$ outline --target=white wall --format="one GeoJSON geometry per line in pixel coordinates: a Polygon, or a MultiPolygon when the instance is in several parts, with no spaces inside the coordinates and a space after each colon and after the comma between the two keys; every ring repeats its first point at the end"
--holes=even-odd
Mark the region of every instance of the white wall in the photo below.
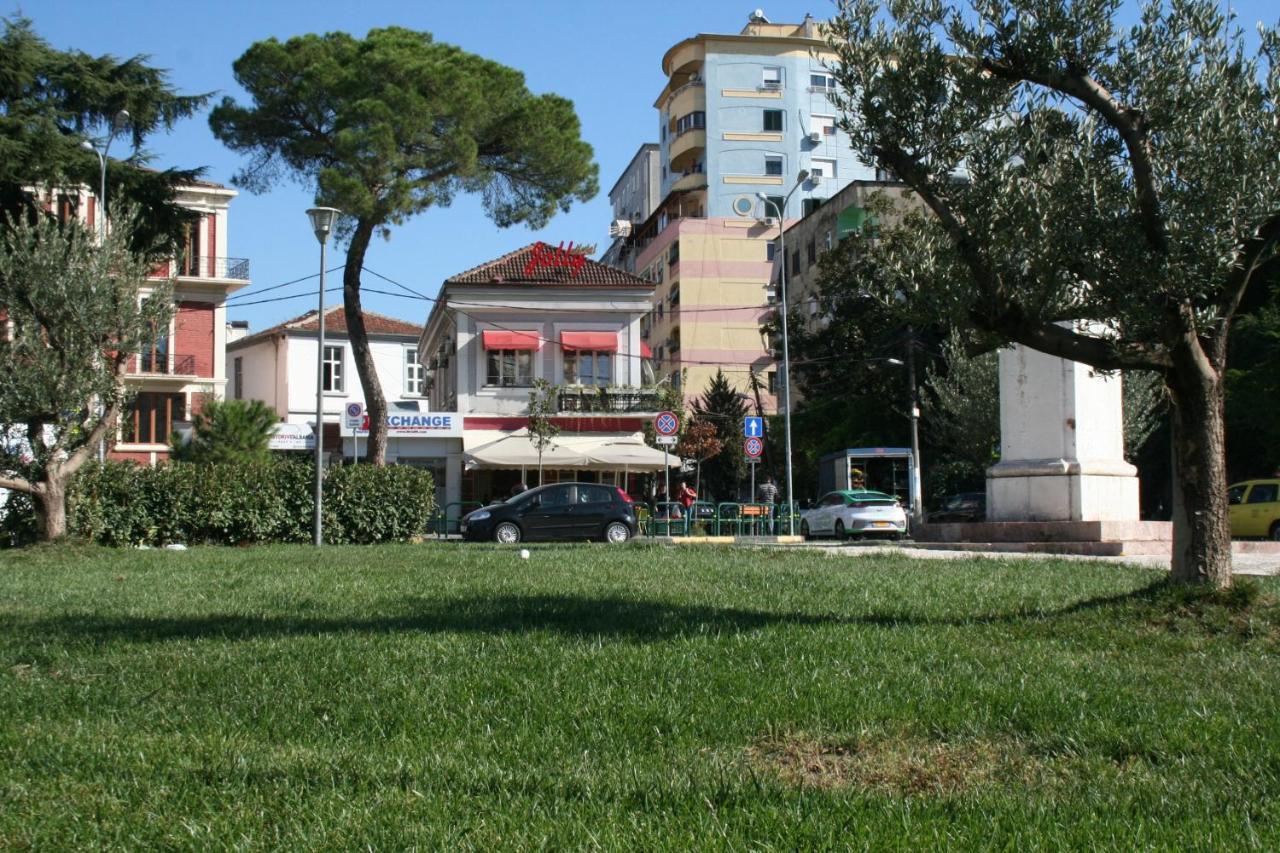
{"type": "MultiPolygon", "coordinates": [[[[288,402],[288,421],[300,423],[307,421],[309,415],[314,416],[316,402],[317,350],[317,338],[292,336],[288,336],[287,374],[288,402]]],[[[424,411],[428,406],[427,398],[405,395],[404,352],[405,348],[416,349],[416,343],[411,340],[390,342],[392,341],[370,341],[376,370],[384,396],[389,402],[407,400],[415,401],[424,411]]],[[[366,402],[356,368],[351,342],[344,336],[331,338],[326,335],[326,346],[342,346],[344,350],[343,371],[343,392],[326,393],[324,407],[326,413],[340,414],[348,402],[366,402]]]]}

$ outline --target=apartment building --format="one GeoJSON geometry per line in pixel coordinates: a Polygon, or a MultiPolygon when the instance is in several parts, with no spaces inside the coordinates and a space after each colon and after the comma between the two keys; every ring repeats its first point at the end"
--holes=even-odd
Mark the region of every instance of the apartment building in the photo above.
{"type": "MultiPolygon", "coordinates": [[[[659,115],[659,152],[662,199],[654,213],[627,238],[637,274],[655,283],[654,309],[643,325],[643,339],[651,345],[658,374],[682,385],[688,397],[699,397],[718,368],[743,390],[749,390],[751,372],[762,378],[775,367],[760,326],[769,313],[771,269],[780,224],[758,195],[769,197],[781,211],[784,228],[817,209],[850,180],[875,180],[875,169],[856,160],[846,135],[836,127],[835,82],[826,64],[835,60],[822,37],[820,24],[809,17],[799,24],[776,24],[755,13],[740,34],[698,34],[673,45],[661,60],[667,82],[654,103],[659,115]],[[802,170],[808,176],[785,204],[802,170]]],[[[763,401],[767,410],[776,410],[777,398],[769,393],[763,401]]]]}
{"type": "MultiPolygon", "coordinates": [[[[187,228],[183,243],[174,257],[156,267],[153,278],[173,280],[174,314],[168,326],[159,330],[129,366],[126,381],[132,399],[109,450],[110,458],[153,464],[169,457],[169,439],[175,427],[197,415],[206,399],[223,399],[226,388],[226,297],[250,284],[249,259],[229,256],[229,204],[239,193],[223,185],[206,181],[196,181],[178,188],[176,202],[183,207],[198,213],[201,218],[187,228]]],[[[81,207],[91,228],[96,214],[96,200],[84,189],[81,207]]]]}
{"type": "Polygon", "coordinates": [[[609,235],[614,238],[601,260],[605,265],[617,267],[631,273],[635,273],[635,256],[628,239],[632,230],[647,220],[661,200],[660,153],[657,143],[644,143],[639,149],[609,192],[613,216],[609,235]]]}

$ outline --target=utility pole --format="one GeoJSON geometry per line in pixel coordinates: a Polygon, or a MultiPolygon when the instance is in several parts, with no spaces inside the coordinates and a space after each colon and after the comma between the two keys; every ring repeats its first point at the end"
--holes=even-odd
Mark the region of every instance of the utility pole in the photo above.
{"type": "Polygon", "coordinates": [[[915,344],[913,327],[908,324],[906,332],[906,353],[905,358],[907,370],[910,426],[910,445],[912,460],[910,488],[911,492],[911,526],[913,533],[923,522],[920,449],[919,445],[918,424],[920,412],[915,369],[915,344]]]}

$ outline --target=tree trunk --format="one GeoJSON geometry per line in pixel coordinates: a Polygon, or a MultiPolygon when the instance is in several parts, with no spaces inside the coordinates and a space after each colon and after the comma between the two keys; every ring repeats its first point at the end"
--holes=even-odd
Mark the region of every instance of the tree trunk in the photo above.
{"type": "Polygon", "coordinates": [[[1175,366],[1166,377],[1171,399],[1172,444],[1175,467],[1173,530],[1172,580],[1179,583],[1211,583],[1222,589],[1232,584],[1232,557],[1225,457],[1224,398],[1221,375],[1202,360],[1198,362],[1180,348],[1175,354],[1175,366]]]}
{"type": "Polygon", "coordinates": [[[375,226],[372,221],[361,218],[355,228],[347,252],[343,278],[343,294],[348,336],[352,346],[353,356],[365,398],[364,402],[370,423],[367,442],[366,461],[380,466],[385,464],[387,445],[387,405],[377,374],[364,322],[360,298],[361,272],[366,252],[375,226]]]}
{"type": "Polygon", "coordinates": [[[52,542],[65,538],[67,534],[66,499],[66,479],[51,471],[31,494],[42,541],[52,542]]]}

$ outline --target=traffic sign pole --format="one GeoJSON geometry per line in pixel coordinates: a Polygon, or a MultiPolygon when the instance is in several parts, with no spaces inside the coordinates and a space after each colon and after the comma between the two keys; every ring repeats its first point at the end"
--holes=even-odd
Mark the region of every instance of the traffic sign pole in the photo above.
{"type": "Polygon", "coordinates": [[[670,529],[670,518],[672,498],[670,491],[670,469],[668,453],[668,447],[674,443],[674,437],[678,433],[680,424],[679,418],[675,413],[668,411],[659,412],[654,421],[654,428],[663,447],[664,457],[664,468],[665,498],[667,505],[668,533],[670,529]]]}

